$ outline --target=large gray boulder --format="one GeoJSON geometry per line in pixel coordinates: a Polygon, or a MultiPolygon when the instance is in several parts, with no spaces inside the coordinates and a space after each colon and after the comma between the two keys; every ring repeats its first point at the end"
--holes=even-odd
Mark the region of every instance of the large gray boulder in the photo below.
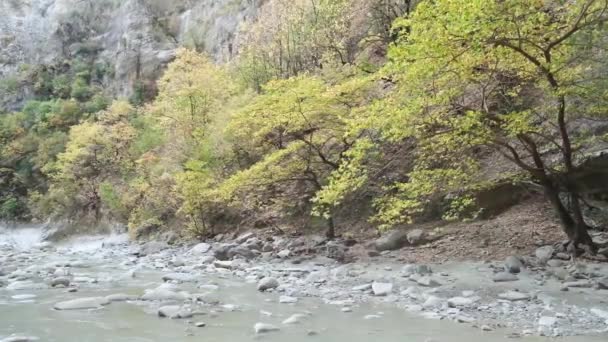
{"type": "Polygon", "coordinates": [[[425,230],[419,229],[414,229],[410,231],[409,231],[406,236],[407,240],[410,245],[415,246],[424,244],[428,242],[428,235],[425,230]]]}
{"type": "Polygon", "coordinates": [[[377,239],[374,244],[376,250],[380,251],[395,250],[399,249],[408,244],[408,232],[401,230],[394,230],[377,239]]]}
{"type": "Polygon", "coordinates": [[[509,256],[505,261],[505,270],[510,273],[515,274],[520,273],[522,268],[523,268],[523,264],[520,258],[515,256],[509,256]]]}
{"type": "Polygon", "coordinates": [[[539,262],[539,263],[544,264],[549,260],[551,259],[555,250],[553,246],[544,246],[536,249],[535,254],[539,262]]]}

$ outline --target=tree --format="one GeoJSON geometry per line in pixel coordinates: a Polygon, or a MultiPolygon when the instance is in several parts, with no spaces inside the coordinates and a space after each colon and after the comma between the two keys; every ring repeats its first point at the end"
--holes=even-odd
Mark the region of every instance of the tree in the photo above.
{"type": "MultiPolygon", "coordinates": [[[[574,126],[589,117],[605,117],[608,98],[605,67],[606,47],[607,0],[545,1],[513,0],[438,0],[421,2],[411,18],[396,20],[395,29],[406,28],[390,51],[391,61],[385,69],[387,77],[396,83],[396,91],[384,103],[387,110],[384,123],[389,139],[415,138],[417,146],[416,165],[407,182],[395,184],[395,194],[387,195],[379,204],[381,208],[379,219],[390,224],[410,219],[431,196],[480,186],[479,164],[482,148],[488,148],[503,156],[538,182],[558,215],[564,230],[574,245],[594,246],[580,208],[581,195],[571,179],[576,167],[576,159],[585,152],[580,143],[583,136],[574,126]],[[570,212],[560,196],[567,192],[570,204],[570,212]]],[[[463,200],[457,207],[468,204],[471,200],[463,200]]]]}
{"type": "Polygon", "coordinates": [[[81,214],[93,214],[96,220],[100,219],[103,205],[101,195],[102,185],[109,180],[114,180],[127,170],[132,168],[132,159],[129,155],[129,147],[135,136],[135,131],[128,120],[135,110],[127,103],[118,101],[112,104],[109,109],[98,114],[98,122],[88,121],[72,127],[69,134],[69,139],[65,151],[59,154],[56,161],[45,166],[45,171],[50,175],[51,183],[48,192],[44,197],[39,199],[38,207],[42,208],[42,215],[49,215],[68,218],[73,218],[81,214]]]}
{"type": "MultiPolygon", "coordinates": [[[[270,81],[264,88],[263,94],[234,116],[228,128],[236,147],[245,151],[255,162],[249,167],[236,173],[220,185],[218,198],[224,198],[230,201],[236,200],[254,207],[273,205],[284,211],[286,207],[305,207],[327,183],[329,175],[338,170],[349,156],[348,151],[364,136],[346,136],[348,120],[357,115],[359,107],[372,99],[373,84],[363,77],[346,78],[336,85],[327,84],[321,78],[312,76],[298,76],[285,80],[270,81]]],[[[331,208],[340,201],[325,201],[321,212],[327,220],[327,238],[335,238],[335,228],[331,208]]]]}

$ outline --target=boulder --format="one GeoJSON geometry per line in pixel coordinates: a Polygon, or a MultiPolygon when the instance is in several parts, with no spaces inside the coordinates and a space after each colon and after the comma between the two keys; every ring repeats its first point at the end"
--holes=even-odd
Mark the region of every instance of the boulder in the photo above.
{"type": "Polygon", "coordinates": [[[70,279],[66,277],[60,277],[52,279],[50,283],[51,287],[56,287],[60,286],[67,287],[70,285],[70,279]]]}
{"type": "Polygon", "coordinates": [[[211,245],[203,242],[196,245],[190,249],[189,253],[193,255],[201,255],[206,253],[210,251],[211,249],[211,245]]]}
{"type": "Polygon", "coordinates": [[[278,281],[274,278],[270,277],[265,277],[259,281],[257,287],[258,291],[259,291],[263,292],[268,290],[277,288],[279,285],[278,281]]]}
{"type": "Polygon", "coordinates": [[[92,309],[97,309],[109,304],[110,302],[104,297],[87,297],[83,298],[80,298],[68,301],[60,302],[54,305],[54,310],[69,310],[92,309]]]}
{"type": "Polygon", "coordinates": [[[433,309],[443,307],[446,302],[446,300],[442,298],[432,295],[430,295],[425,301],[422,305],[424,308],[429,309],[433,309]]]}
{"type": "Polygon", "coordinates": [[[555,250],[553,246],[544,246],[536,249],[535,254],[536,257],[541,264],[545,264],[547,261],[551,259],[555,250]]]}
{"type": "Polygon", "coordinates": [[[393,283],[375,282],[372,285],[372,290],[375,296],[386,296],[393,292],[393,283]]]}
{"type": "Polygon", "coordinates": [[[428,242],[428,237],[427,232],[421,229],[414,229],[409,231],[406,235],[407,242],[411,245],[414,246],[420,245],[424,244],[428,242]]]}
{"type": "Polygon", "coordinates": [[[254,259],[259,254],[257,254],[251,249],[246,246],[236,246],[231,248],[227,251],[227,255],[230,260],[236,256],[240,256],[248,260],[254,259]]]}
{"type": "Polygon", "coordinates": [[[377,239],[374,243],[376,250],[380,251],[395,250],[400,249],[408,243],[408,237],[407,239],[408,232],[401,230],[393,230],[387,234],[377,239]]]}
{"type": "Polygon", "coordinates": [[[213,262],[213,264],[216,268],[229,269],[229,270],[233,269],[233,261],[225,261],[217,260],[213,262]]]}
{"type": "Polygon", "coordinates": [[[510,273],[515,274],[520,273],[522,268],[523,268],[523,264],[520,258],[515,256],[509,256],[505,261],[505,270],[510,273]]]}
{"type": "Polygon", "coordinates": [[[228,260],[231,258],[230,252],[232,248],[236,247],[238,245],[230,244],[222,244],[215,248],[214,249],[214,257],[219,260],[223,261],[228,260]]]}
{"type": "Polygon", "coordinates": [[[248,232],[241,235],[235,239],[235,243],[240,244],[244,243],[245,242],[251,238],[255,236],[256,235],[252,232],[248,232]]]}
{"type": "Polygon", "coordinates": [[[277,256],[282,259],[287,258],[289,257],[291,253],[290,250],[286,249],[284,249],[277,253],[277,256]]]}

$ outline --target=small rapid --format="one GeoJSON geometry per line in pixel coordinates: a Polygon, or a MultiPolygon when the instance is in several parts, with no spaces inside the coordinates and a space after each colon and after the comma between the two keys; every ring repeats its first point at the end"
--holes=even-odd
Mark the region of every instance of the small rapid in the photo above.
{"type": "Polygon", "coordinates": [[[42,225],[21,225],[13,227],[9,227],[4,225],[5,226],[0,226],[0,247],[13,248],[20,251],[27,251],[41,243],[44,239],[45,233],[44,229],[42,225]]]}

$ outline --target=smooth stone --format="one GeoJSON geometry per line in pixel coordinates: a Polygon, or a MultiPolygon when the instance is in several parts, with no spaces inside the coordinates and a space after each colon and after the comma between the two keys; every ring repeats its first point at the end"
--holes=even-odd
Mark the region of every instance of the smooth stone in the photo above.
{"type": "Polygon", "coordinates": [[[70,310],[93,309],[97,309],[109,304],[110,302],[104,297],[85,297],[57,303],[54,305],[54,309],[59,310],[70,310]]]}
{"type": "Polygon", "coordinates": [[[372,285],[372,290],[375,296],[386,296],[391,293],[392,293],[393,289],[393,285],[392,283],[388,283],[374,282],[372,285]]]}
{"type": "Polygon", "coordinates": [[[283,321],[282,324],[295,324],[300,323],[303,319],[307,317],[307,315],[303,314],[293,314],[288,318],[283,321]]]}
{"type": "Polygon", "coordinates": [[[206,326],[206,323],[204,322],[197,322],[193,324],[196,325],[194,326],[201,328],[206,326]]]}
{"type": "Polygon", "coordinates": [[[163,288],[157,288],[152,290],[146,290],[145,294],[141,298],[142,300],[157,301],[171,300],[182,301],[187,299],[188,297],[187,293],[181,292],[176,292],[169,289],[163,288]]]}
{"type": "Polygon", "coordinates": [[[171,273],[163,276],[161,280],[165,281],[190,282],[198,282],[200,278],[195,275],[187,273],[171,273]]]}
{"type": "Polygon", "coordinates": [[[449,307],[454,308],[466,306],[469,306],[475,303],[479,299],[472,297],[455,297],[448,299],[447,303],[449,307]]]}
{"type": "Polygon", "coordinates": [[[298,298],[293,297],[283,295],[285,296],[280,296],[279,301],[279,303],[286,304],[292,304],[297,302],[298,300],[298,298]]]}
{"type": "Polygon", "coordinates": [[[495,275],[494,274],[493,281],[496,282],[507,282],[516,281],[520,279],[515,275],[510,273],[505,272],[502,272],[495,275]]]}
{"type": "Polygon", "coordinates": [[[587,280],[580,280],[582,281],[565,282],[563,285],[570,288],[589,288],[593,287],[593,283],[587,280]]]}
{"type": "Polygon", "coordinates": [[[505,261],[505,268],[507,272],[514,274],[520,273],[522,268],[523,268],[523,264],[519,257],[513,256],[509,256],[505,261]]]}
{"type": "Polygon", "coordinates": [[[372,284],[364,284],[362,285],[356,286],[351,289],[354,291],[366,291],[372,289],[372,284]]]}
{"type": "Polygon", "coordinates": [[[428,309],[442,307],[446,301],[445,299],[436,296],[430,295],[425,301],[422,305],[424,308],[428,309]]]}
{"type": "Polygon", "coordinates": [[[265,277],[259,281],[257,287],[258,291],[259,291],[263,292],[268,290],[277,288],[279,285],[278,281],[274,278],[270,277],[265,277]]]}
{"type": "Polygon", "coordinates": [[[181,307],[178,305],[167,305],[169,306],[164,306],[159,308],[158,311],[158,316],[161,317],[167,317],[173,319],[183,319],[192,317],[193,315],[191,311],[181,307]]]}
{"type": "Polygon", "coordinates": [[[536,249],[535,254],[541,264],[545,263],[552,258],[554,251],[555,251],[553,246],[544,246],[536,249]]]}
{"type": "Polygon", "coordinates": [[[289,257],[291,253],[290,250],[286,249],[284,250],[282,250],[278,253],[277,254],[278,257],[284,259],[289,257]]]}
{"type": "Polygon", "coordinates": [[[70,279],[69,279],[65,277],[60,277],[52,279],[50,283],[51,287],[55,287],[59,286],[68,287],[70,284],[70,279]]]}
{"type": "Polygon", "coordinates": [[[515,291],[507,291],[509,292],[502,293],[497,296],[501,299],[512,301],[521,301],[528,300],[531,298],[529,294],[527,294],[515,291]]]}
{"type": "Polygon", "coordinates": [[[217,260],[213,262],[213,265],[217,268],[227,269],[229,270],[233,269],[233,261],[225,261],[217,260]]]}
{"type": "Polygon", "coordinates": [[[189,253],[197,255],[204,254],[211,250],[211,245],[203,242],[196,245],[190,249],[189,253]]]}
{"type": "Polygon", "coordinates": [[[273,332],[278,331],[281,329],[280,328],[271,324],[261,323],[259,322],[254,325],[254,330],[256,334],[259,334],[273,332]]]}
{"type": "Polygon", "coordinates": [[[398,230],[394,230],[377,239],[374,244],[377,251],[381,252],[384,251],[396,250],[399,249],[408,243],[407,238],[408,231],[398,230]]]}
{"type": "Polygon", "coordinates": [[[417,283],[422,286],[429,287],[434,287],[441,286],[441,283],[434,279],[429,276],[424,276],[416,280],[417,283]]]}

